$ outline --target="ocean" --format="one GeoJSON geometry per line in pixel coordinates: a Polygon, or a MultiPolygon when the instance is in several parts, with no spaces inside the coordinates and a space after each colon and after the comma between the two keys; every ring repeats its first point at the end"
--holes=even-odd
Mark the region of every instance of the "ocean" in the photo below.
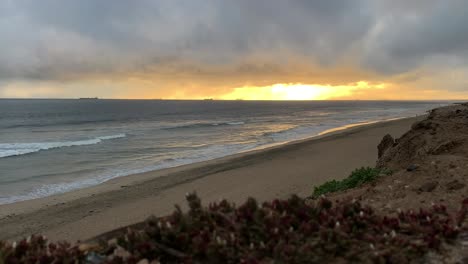
{"type": "Polygon", "coordinates": [[[218,101],[124,100],[16,100],[2,99],[0,103],[0,204],[4,204],[43,197],[99,184],[117,177],[214,159],[237,153],[315,136],[325,131],[350,125],[419,115],[430,109],[448,104],[450,102],[406,101],[218,101]]]}

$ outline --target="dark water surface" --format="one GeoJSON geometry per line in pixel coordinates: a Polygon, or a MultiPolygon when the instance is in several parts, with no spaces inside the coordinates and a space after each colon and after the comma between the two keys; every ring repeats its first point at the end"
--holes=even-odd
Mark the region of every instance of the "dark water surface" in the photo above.
{"type": "Polygon", "coordinates": [[[417,115],[449,102],[347,101],[311,101],[287,102],[229,101],[105,100],[0,100],[0,204],[46,196],[98,184],[110,179],[131,174],[212,159],[264,146],[310,137],[326,130],[351,124],[417,115]]]}

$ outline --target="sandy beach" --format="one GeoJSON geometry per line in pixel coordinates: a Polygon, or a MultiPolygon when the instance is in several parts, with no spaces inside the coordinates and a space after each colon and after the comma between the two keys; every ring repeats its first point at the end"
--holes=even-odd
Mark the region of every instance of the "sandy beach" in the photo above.
{"type": "Polygon", "coordinates": [[[374,166],[377,159],[377,145],[385,134],[390,134],[394,137],[401,137],[419,117],[415,117],[364,125],[330,133],[317,137],[270,148],[248,152],[210,161],[118,178],[97,186],[49,197],[0,206],[0,239],[16,239],[33,234],[43,234],[53,240],[86,240],[105,232],[141,221],[152,215],[162,216],[171,212],[176,204],[184,205],[185,193],[196,191],[206,204],[224,198],[239,203],[250,197],[264,200],[278,197],[283,198],[293,194],[304,196],[310,195],[314,186],[331,179],[340,179],[346,177],[353,169],[363,166],[374,166]]]}

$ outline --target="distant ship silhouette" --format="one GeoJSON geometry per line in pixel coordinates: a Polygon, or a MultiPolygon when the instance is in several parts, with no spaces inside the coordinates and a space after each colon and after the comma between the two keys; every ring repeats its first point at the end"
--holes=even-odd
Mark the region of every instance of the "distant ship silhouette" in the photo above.
{"type": "Polygon", "coordinates": [[[79,100],[97,100],[100,98],[96,97],[86,97],[82,98],[79,98],[79,100]]]}

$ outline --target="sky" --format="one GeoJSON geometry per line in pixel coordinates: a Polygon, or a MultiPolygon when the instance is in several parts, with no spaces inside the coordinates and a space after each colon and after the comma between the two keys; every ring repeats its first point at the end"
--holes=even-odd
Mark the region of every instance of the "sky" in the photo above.
{"type": "Polygon", "coordinates": [[[460,0],[287,0],[200,0],[0,0],[0,98],[70,98],[83,97],[161,99],[232,99],[275,100],[340,99],[384,99],[389,100],[468,99],[468,21],[468,1],[460,0]]]}

